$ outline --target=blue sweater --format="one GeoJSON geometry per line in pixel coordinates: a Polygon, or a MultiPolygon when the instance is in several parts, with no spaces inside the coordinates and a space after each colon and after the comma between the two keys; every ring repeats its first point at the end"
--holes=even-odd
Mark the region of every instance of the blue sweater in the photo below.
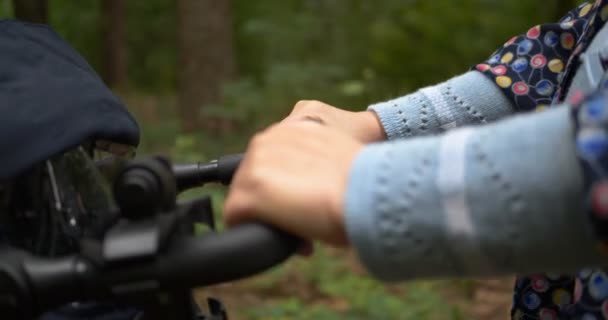
{"type": "MultiPolygon", "coordinates": [[[[581,268],[602,266],[601,259],[594,247],[596,243],[584,214],[583,176],[576,155],[573,126],[568,105],[561,105],[543,112],[510,117],[516,106],[501,93],[497,85],[479,72],[471,71],[446,82],[394,100],[370,106],[370,110],[376,112],[390,141],[367,146],[356,158],[350,176],[346,198],[345,217],[348,236],[363,263],[372,274],[386,281],[457,276],[545,272],[572,273],[581,268]]],[[[572,81],[572,86],[587,90],[586,73],[580,70],[572,81]]],[[[590,47],[589,52],[608,40],[608,29],[603,28],[590,47]]]]}

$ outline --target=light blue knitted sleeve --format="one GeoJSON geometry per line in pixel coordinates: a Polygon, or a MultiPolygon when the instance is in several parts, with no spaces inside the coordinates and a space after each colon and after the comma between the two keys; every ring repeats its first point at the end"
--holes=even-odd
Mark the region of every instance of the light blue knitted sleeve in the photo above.
{"type": "Polygon", "coordinates": [[[421,89],[411,94],[389,101],[372,105],[367,109],[376,112],[384,128],[389,140],[407,137],[439,133],[449,129],[468,125],[488,123],[506,116],[512,114],[514,109],[513,104],[489,78],[477,71],[470,71],[440,84],[421,89]]]}
{"type": "Polygon", "coordinates": [[[391,141],[366,146],[356,158],[352,168],[345,201],[345,218],[348,237],[363,263],[374,276],[387,281],[458,276],[475,276],[546,271],[565,272],[598,265],[600,260],[594,249],[594,241],[583,214],[582,176],[575,154],[573,132],[567,105],[539,113],[515,116],[492,124],[453,130],[441,135],[391,141]]]}

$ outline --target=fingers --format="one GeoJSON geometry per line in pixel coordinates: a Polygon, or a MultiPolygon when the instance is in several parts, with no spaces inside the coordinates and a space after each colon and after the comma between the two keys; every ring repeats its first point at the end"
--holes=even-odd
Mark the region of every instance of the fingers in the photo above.
{"type": "Polygon", "coordinates": [[[320,104],[321,105],[325,105],[325,104],[319,101],[313,100],[299,100],[294,106],[290,114],[291,115],[297,114],[309,109],[318,108],[320,104]]]}
{"type": "Polygon", "coordinates": [[[254,136],[250,141],[241,163],[232,180],[230,189],[224,203],[224,215],[227,225],[232,226],[242,223],[250,219],[248,215],[255,211],[257,203],[254,198],[256,193],[261,187],[260,167],[255,167],[255,162],[266,162],[263,147],[266,143],[266,137],[269,131],[273,129],[271,127],[254,136]]]}
{"type": "Polygon", "coordinates": [[[245,222],[250,219],[248,219],[248,211],[250,211],[252,206],[252,202],[247,200],[247,195],[239,190],[234,189],[230,189],[224,203],[224,219],[227,226],[231,227],[245,222]]]}
{"type": "MultiPolygon", "coordinates": [[[[343,196],[349,169],[355,155],[364,146],[355,139],[335,128],[324,126],[312,121],[299,121],[273,125],[252,138],[239,168],[235,174],[225,204],[224,217],[228,226],[232,226],[253,220],[274,225],[279,228],[306,239],[317,239],[333,245],[344,246],[348,244],[345,236],[342,211],[343,196]]],[[[309,252],[303,249],[302,253],[309,252]]]]}
{"type": "Polygon", "coordinates": [[[307,121],[312,121],[320,123],[325,124],[327,116],[329,117],[334,107],[319,101],[313,100],[301,100],[296,103],[293,108],[289,116],[284,119],[283,122],[300,121],[302,120],[307,121]]]}
{"type": "MultiPolygon", "coordinates": [[[[254,202],[244,193],[240,191],[236,191],[234,192],[230,192],[225,202],[224,211],[225,209],[225,221],[228,227],[232,227],[244,223],[251,220],[255,211],[253,208],[254,202]]],[[[304,257],[312,256],[314,252],[314,246],[312,241],[307,239],[303,239],[297,250],[297,254],[304,257]]]]}

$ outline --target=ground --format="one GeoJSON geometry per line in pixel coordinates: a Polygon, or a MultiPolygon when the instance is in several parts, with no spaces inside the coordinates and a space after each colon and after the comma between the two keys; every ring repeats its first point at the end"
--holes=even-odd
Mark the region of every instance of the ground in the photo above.
{"type": "Polygon", "coordinates": [[[198,301],[204,303],[205,298],[211,296],[221,299],[233,320],[264,319],[439,319],[507,319],[511,300],[512,278],[469,280],[447,280],[427,282],[416,282],[388,286],[371,279],[358,264],[353,254],[325,248],[320,250],[310,259],[294,258],[285,265],[262,275],[241,281],[197,290],[196,295],[198,301]]]}

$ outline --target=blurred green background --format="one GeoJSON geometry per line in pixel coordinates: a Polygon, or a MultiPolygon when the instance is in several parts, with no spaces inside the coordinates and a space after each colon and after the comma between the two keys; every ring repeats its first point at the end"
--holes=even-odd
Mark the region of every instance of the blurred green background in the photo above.
{"type": "MultiPolygon", "coordinates": [[[[140,153],[162,153],[183,161],[204,159],[243,150],[249,137],[257,130],[284,117],[299,99],[314,99],[351,110],[362,110],[369,104],[404,94],[463,72],[487,57],[506,40],[536,24],[555,21],[581,1],[563,0],[261,0],[82,0],[0,0],[0,15],[49,24],[81,53],[123,100],[137,117],[143,130],[140,153]]],[[[269,273],[244,281],[198,291],[197,296],[216,295],[225,300],[233,319],[479,319],[505,318],[510,301],[510,279],[415,282],[394,286],[385,286],[366,276],[353,254],[319,247],[312,259],[297,258],[269,273]]],[[[224,189],[208,189],[214,197],[220,212],[224,189]]]]}

